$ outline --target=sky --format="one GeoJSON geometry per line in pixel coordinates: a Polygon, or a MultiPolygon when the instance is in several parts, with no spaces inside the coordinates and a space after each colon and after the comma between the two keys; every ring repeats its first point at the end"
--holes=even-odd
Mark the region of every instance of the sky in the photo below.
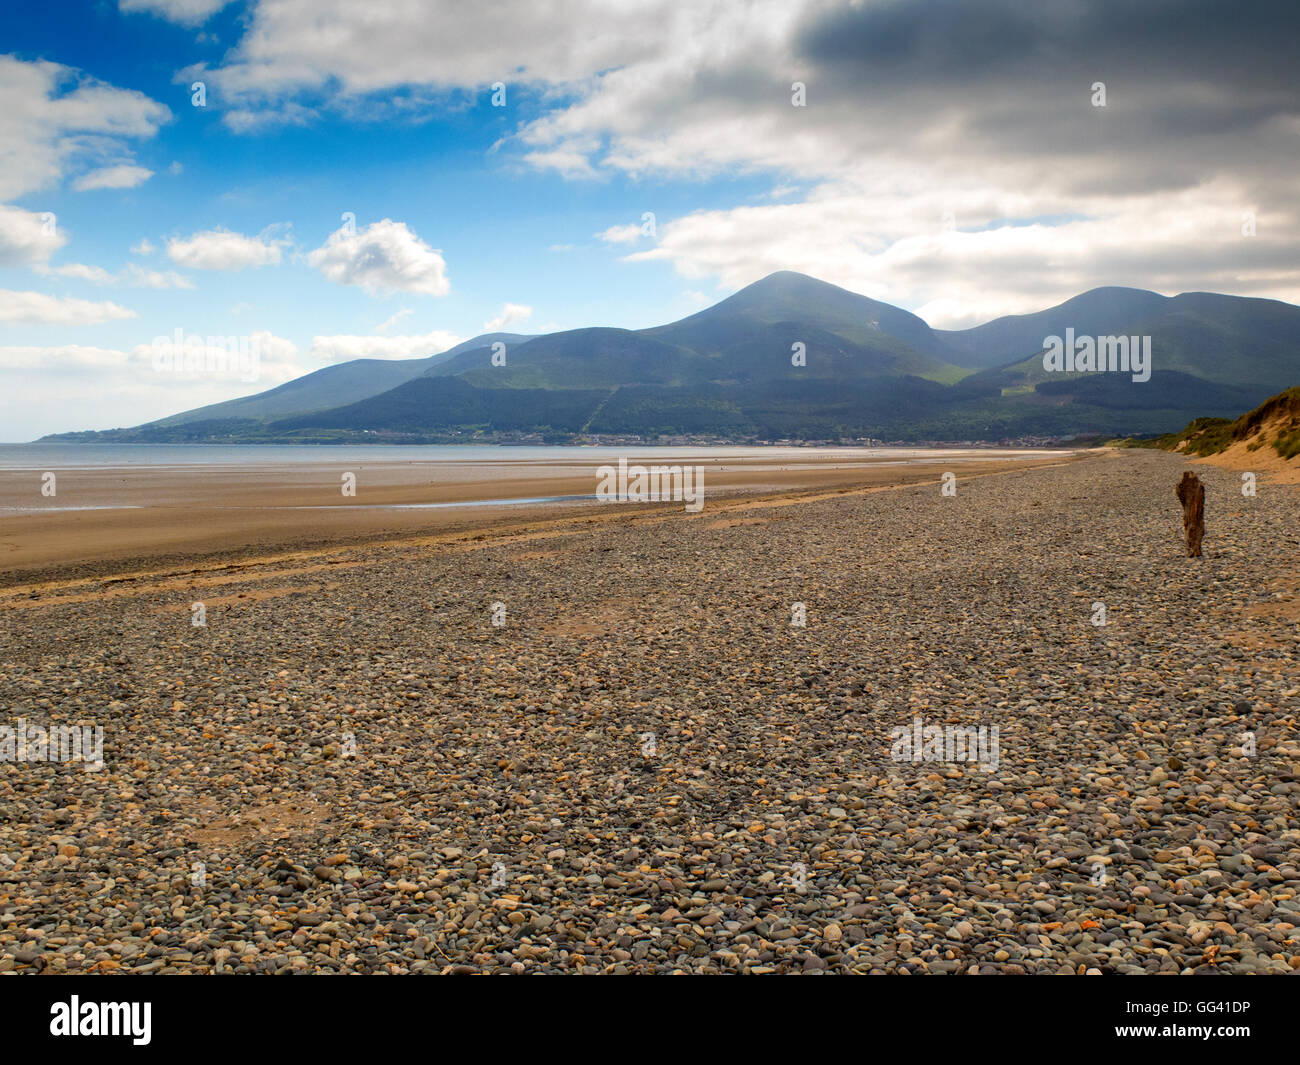
{"type": "Polygon", "coordinates": [[[958,328],[1047,307],[1098,285],[1128,285],[1163,292],[1214,291],[1300,302],[1299,77],[1294,71],[1300,7],[1291,0],[1035,0],[444,0],[57,0],[39,5],[0,0],[0,441],[27,441],[45,433],[126,426],[272,387],[340,360],[426,356],[488,330],[534,333],[596,325],[642,328],[685,317],[775,270],[794,269],[916,312],[937,328],[958,328]],[[257,366],[170,373],[157,352],[179,335],[239,338],[258,353],[257,366]]]}

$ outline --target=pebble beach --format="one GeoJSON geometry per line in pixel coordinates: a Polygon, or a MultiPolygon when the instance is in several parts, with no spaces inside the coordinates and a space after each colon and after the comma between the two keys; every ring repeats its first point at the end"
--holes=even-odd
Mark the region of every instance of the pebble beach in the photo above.
{"type": "Polygon", "coordinates": [[[5,590],[0,599],[0,724],[102,726],[104,763],[0,761],[0,973],[613,973],[990,974],[1289,973],[1300,969],[1300,491],[1261,479],[1255,497],[1242,496],[1240,474],[1153,451],[1106,451],[1036,469],[959,475],[951,497],[936,482],[804,498],[709,501],[698,515],[670,506],[592,505],[513,535],[339,546],[137,576],[79,577],[5,590]],[[915,725],[997,730],[998,762],[899,759],[896,736],[915,725]],[[1185,558],[1174,486],[1189,467],[1207,484],[1205,558],[1185,558]]]}

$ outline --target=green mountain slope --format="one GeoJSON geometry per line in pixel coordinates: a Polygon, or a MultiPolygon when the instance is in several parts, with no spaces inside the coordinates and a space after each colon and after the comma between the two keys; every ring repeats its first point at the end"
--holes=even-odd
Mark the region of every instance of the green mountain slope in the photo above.
{"type": "Polygon", "coordinates": [[[461,353],[431,371],[439,377],[458,375],[477,386],[488,388],[608,388],[623,384],[650,382],[679,383],[695,378],[688,365],[695,355],[639,332],[610,328],[588,328],[542,336],[505,349],[505,366],[492,366],[490,347],[461,353]]]}
{"type": "Polygon", "coordinates": [[[561,434],[576,434],[607,393],[601,390],[555,389],[480,389],[459,378],[420,377],[384,394],[328,411],[282,419],[266,427],[272,435],[292,436],[303,431],[341,430],[360,431],[375,426],[390,434],[424,434],[430,427],[475,429],[491,427],[510,432],[546,431],[561,434]]]}
{"type": "Polygon", "coordinates": [[[962,331],[937,331],[936,336],[953,354],[953,359],[962,365],[986,369],[1018,361],[1042,351],[1044,337],[1051,335],[1063,336],[1066,328],[1073,328],[1077,335],[1116,335],[1129,333],[1128,326],[1155,313],[1169,299],[1154,292],[1120,287],[1103,287],[1086,292],[1051,308],[1030,314],[1007,316],[962,331]]]}

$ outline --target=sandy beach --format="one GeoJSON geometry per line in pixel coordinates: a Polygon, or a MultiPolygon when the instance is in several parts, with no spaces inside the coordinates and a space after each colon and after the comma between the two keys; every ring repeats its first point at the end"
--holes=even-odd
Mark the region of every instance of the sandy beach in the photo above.
{"type": "MultiPolygon", "coordinates": [[[[561,459],[478,458],[472,461],[369,460],[352,455],[330,462],[182,464],[54,467],[56,496],[41,497],[42,469],[0,469],[0,587],[47,575],[118,573],[157,563],[183,564],[262,553],[443,533],[515,527],[594,506],[601,520],[612,517],[590,499],[598,484],[597,469],[609,456],[582,457],[580,449],[567,449],[561,459]],[[356,495],[342,495],[342,475],[356,476],[356,495]]],[[[707,449],[664,458],[629,448],[630,461],[689,463],[703,467],[706,499],[713,502],[747,496],[839,490],[933,481],[949,470],[968,474],[1067,461],[1072,452],[860,450],[854,449],[776,449],[722,457],[707,449]]],[[[643,510],[673,504],[643,504],[643,510]]]]}
{"type": "Polygon", "coordinates": [[[0,972],[319,972],[1282,973],[1300,969],[1300,750],[1295,733],[1300,684],[1300,492],[1276,485],[1243,499],[1234,472],[1207,467],[1206,558],[1184,558],[1173,488],[1186,462],[1165,452],[1098,452],[1040,468],[963,473],[951,498],[931,479],[891,489],[861,481],[810,486],[786,498],[723,498],[695,516],[669,505],[636,513],[590,506],[485,529],[425,529],[384,542],[344,542],[172,568],[156,563],[111,578],[68,575],[0,593],[0,721],[102,728],[102,762],[0,764],[0,972]],[[975,729],[985,758],[927,761],[898,746],[915,729],[975,729]]]}

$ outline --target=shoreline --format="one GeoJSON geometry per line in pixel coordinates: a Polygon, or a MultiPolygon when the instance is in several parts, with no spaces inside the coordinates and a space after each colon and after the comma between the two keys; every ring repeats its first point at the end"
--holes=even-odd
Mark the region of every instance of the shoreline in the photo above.
{"type": "MultiPolygon", "coordinates": [[[[565,463],[543,459],[482,460],[474,463],[383,464],[357,468],[357,496],[341,496],[338,465],[329,463],[287,467],[114,467],[64,470],[57,476],[60,508],[39,506],[19,512],[5,508],[34,506],[32,471],[0,471],[0,589],[71,578],[90,579],[161,566],[203,568],[261,556],[451,536],[495,536],[519,527],[570,521],[630,520],[682,509],[679,503],[605,504],[589,498],[596,488],[599,456],[582,462],[567,454],[565,463]],[[501,467],[516,467],[514,477],[500,477],[501,467]]],[[[754,456],[681,455],[675,461],[693,459],[705,469],[706,502],[699,518],[738,501],[899,487],[936,480],[951,467],[960,479],[1076,461],[1094,451],[962,453],[916,460],[789,457],[773,463],[754,456]]]]}

